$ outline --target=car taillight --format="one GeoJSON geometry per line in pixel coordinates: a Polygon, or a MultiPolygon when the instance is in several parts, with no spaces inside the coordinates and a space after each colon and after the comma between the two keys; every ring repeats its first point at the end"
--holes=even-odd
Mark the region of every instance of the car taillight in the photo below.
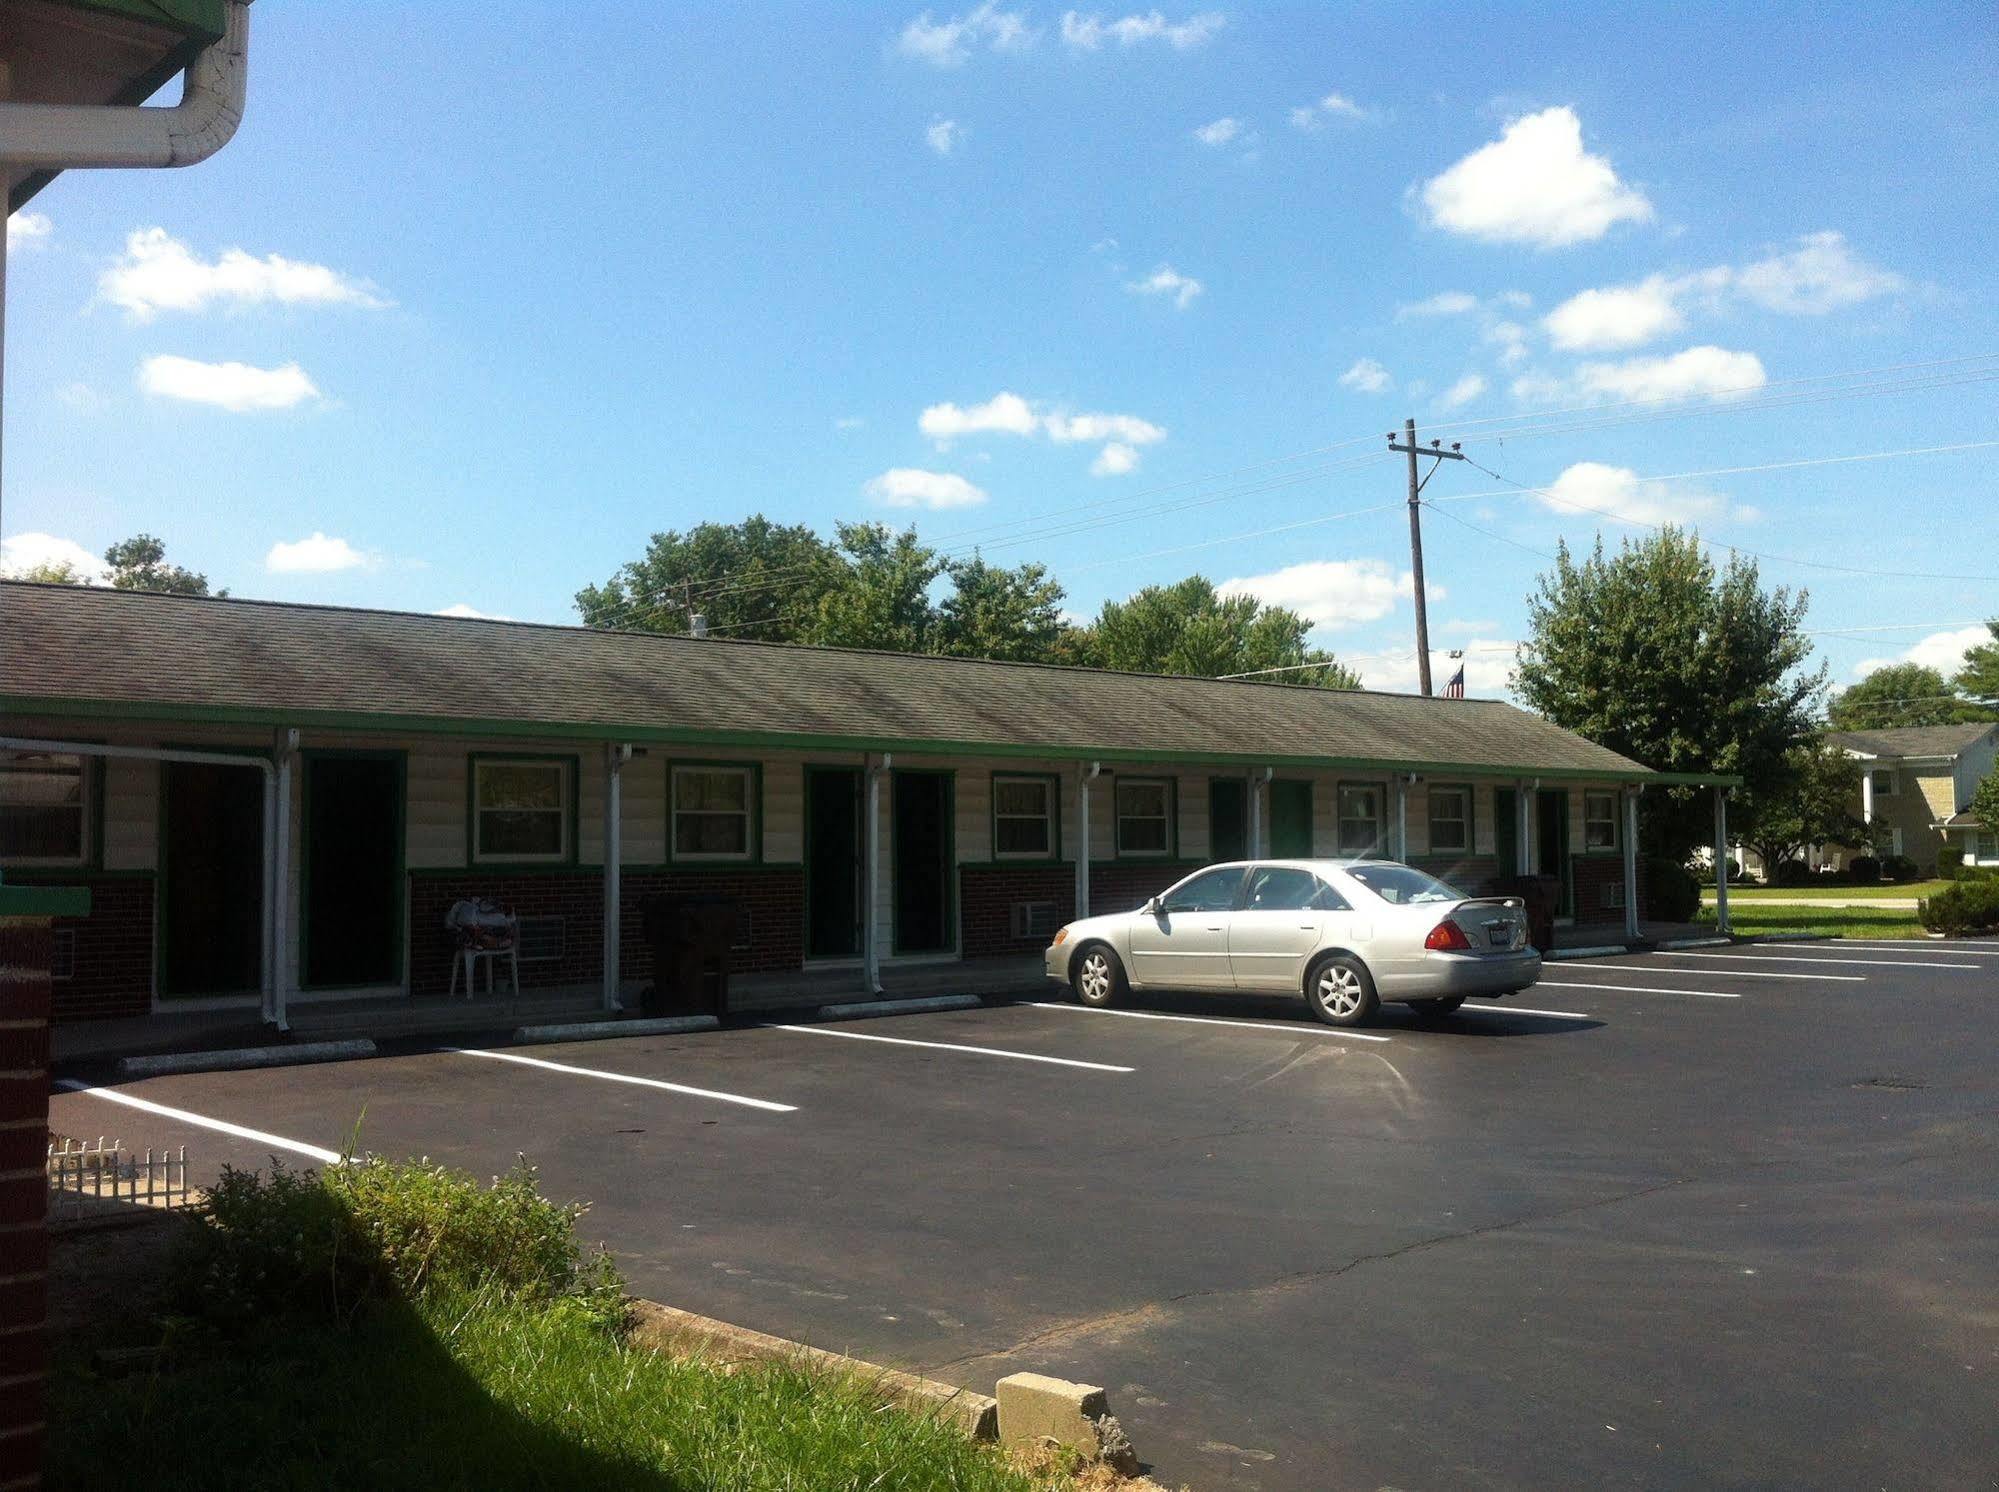
{"type": "Polygon", "coordinates": [[[1434,951],[1468,951],[1471,945],[1464,931],[1454,922],[1448,920],[1434,927],[1426,938],[1424,944],[1425,948],[1434,951]]]}

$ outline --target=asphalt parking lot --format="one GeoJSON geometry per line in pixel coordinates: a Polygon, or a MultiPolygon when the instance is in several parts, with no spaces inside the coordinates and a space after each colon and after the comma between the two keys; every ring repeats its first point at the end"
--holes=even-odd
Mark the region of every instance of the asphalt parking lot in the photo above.
{"type": "Polygon", "coordinates": [[[1554,963],[1534,990],[1426,1029],[1392,1006],[1363,1033],[1317,1027],[1299,1005],[1254,998],[1161,998],[1102,1013],[1059,1001],[848,1023],[476,1051],[435,1050],[320,1067],[160,1078],[53,1099],[57,1130],[187,1146],[203,1171],[338,1150],[358,1124],[361,1147],[495,1172],[526,1151],[552,1194],[591,1200],[586,1231],[609,1242],[637,1292],[751,1327],[977,1386],[1021,1367],[1102,1383],[1160,1481],[1199,1488],[1995,1486],[1999,1465],[1999,940],[1965,943],[1759,945],[1554,963]],[[115,1102],[111,1092],[206,1123],[115,1102]]]}

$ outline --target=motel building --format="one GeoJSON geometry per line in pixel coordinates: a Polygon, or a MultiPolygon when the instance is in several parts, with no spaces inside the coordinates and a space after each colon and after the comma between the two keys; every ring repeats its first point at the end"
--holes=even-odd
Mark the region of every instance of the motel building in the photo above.
{"type": "Polygon", "coordinates": [[[634,1007],[653,974],[641,909],[659,893],[720,893],[737,901],[732,1008],[902,990],[949,993],[977,969],[1030,968],[1062,921],[1133,907],[1205,863],[1246,857],[1379,856],[1405,859],[1474,892],[1502,891],[1524,872],[1559,880],[1562,918],[1593,941],[1639,936],[1642,905],[1634,838],[1642,792],[1674,781],[1507,704],[0,581],[0,880],[89,889],[90,916],[56,923],[54,1009],[57,1028],[118,1018],[145,1035],[195,1016],[291,1029],[343,1012],[464,1012],[450,909],[480,897],[517,919],[518,977],[526,995],[586,1012],[634,1007]]]}

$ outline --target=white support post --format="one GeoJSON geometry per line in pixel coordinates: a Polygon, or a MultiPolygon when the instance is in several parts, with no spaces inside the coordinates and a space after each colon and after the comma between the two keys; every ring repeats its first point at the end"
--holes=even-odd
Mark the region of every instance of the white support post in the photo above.
{"type": "Polygon", "coordinates": [[[1075,918],[1081,920],[1090,916],[1090,860],[1092,844],[1091,811],[1092,784],[1101,772],[1101,762],[1090,762],[1078,770],[1078,843],[1076,847],[1075,894],[1075,918]]]}
{"type": "Polygon", "coordinates": [[[1515,816],[1516,824],[1516,873],[1523,876],[1532,873],[1533,860],[1529,840],[1531,820],[1530,799],[1533,791],[1525,781],[1516,786],[1515,816]]]}
{"type": "Polygon", "coordinates": [[[1875,802],[1873,769],[1863,764],[1862,785],[1862,811],[1863,824],[1870,831],[1864,837],[1868,842],[1869,853],[1873,850],[1871,828],[1874,821],[1875,802]]]}
{"type": "Polygon", "coordinates": [[[622,855],[621,820],[621,770],[632,754],[631,745],[605,744],[605,770],[603,848],[603,909],[602,1008],[607,1012],[621,1011],[621,877],[622,855]]]}
{"type": "Polygon", "coordinates": [[[1728,888],[1726,789],[1718,784],[1714,789],[1715,814],[1714,825],[1714,845],[1716,880],[1716,925],[1718,934],[1728,935],[1730,931],[1728,888]]]}
{"type": "Polygon", "coordinates": [[[1408,862],[1407,803],[1409,782],[1407,774],[1397,773],[1393,780],[1396,822],[1395,827],[1395,859],[1404,863],[1408,862]]]}
{"type": "Polygon", "coordinates": [[[1626,937],[1635,940],[1640,936],[1640,905],[1637,877],[1637,856],[1639,791],[1635,788],[1626,788],[1624,792],[1624,814],[1622,854],[1626,937]]]}
{"type": "Polygon", "coordinates": [[[272,1022],[279,1032],[288,1032],[288,993],[293,950],[290,929],[292,874],[290,839],[293,796],[292,787],[293,763],[299,742],[299,731],[281,727],[275,732],[273,752],[275,757],[274,888],[271,911],[273,956],[272,1001],[272,1022]]]}
{"type": "Polygon", "coordinates": [[[866,902],[863,917],[864,979],[867,992],[878,997],[881,993],[879,931],[877,909],[880,903],[880,827],[881,779],[891,767],[892,755],[884,753],[866,767],[863,845],[866,862],[866,902]]]}
{"type": "Polygon", "coordinates": [[[1245,809],[1246,817],[1245,850],[1247,858],[1253,860],[1261,857],[1261,789],[1259,775],[1253,770],[1245,773],[1245,809]]]}

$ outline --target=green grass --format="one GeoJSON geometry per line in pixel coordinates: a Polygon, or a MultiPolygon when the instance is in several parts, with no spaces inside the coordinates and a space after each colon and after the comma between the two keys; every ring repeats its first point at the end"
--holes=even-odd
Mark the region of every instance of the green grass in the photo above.
{"type": "MultiPolygon", "coordinates": [[[[1757,904],[1752,901],[1739,901],[1732,896],[1730,908],[1731,930],[1738,935],[1753,936],[1774,933],[1817,933],[1829,936],[1862,939],[1888,939],[1917,938],[1926,935],[1917,920],[1914,908],[1900,909],[1757,904]]],[[[1706,905],[1697,913],[1697,921],[1711,927],[1715,920],[1715,908],[1706,905]]]]}
{"type": "Polygon", "coordinates": [[[1029,1476],[949,1424],[886,1407],[865,1386],[778,1365],[728,1372],[626,1346],[571,1302],[533,1310],[489,1294],[370,1309],[348,1327],[301,1331],[295,1320],[237,1339],[195,1332],[179,1341],[157,1374],[100,1380],[82,1361],[62,1362],[52,1380],[47,1486],[62,1488],[619,1488],[731,1492],[837,1492],[885,1489],[933,1492],[1017,1492],[1070,1486],[1068,1478],[1029,1476]]]}
{"type": "MultiPolygon", "coordinates": [[[[1793,900],[1901,899],[1911,899],[1935,895],[1952,883],[1933,879],[1903,884],[1883,884],[1877,887],[1811,885],[1803,887],[1786,888],[1730,886],[1731,905],[1764,899],[1793,900]]],[[[1703,898],[1711,898],[1714,894],[1713,887],[1703,887],[1703,898]]]]}

